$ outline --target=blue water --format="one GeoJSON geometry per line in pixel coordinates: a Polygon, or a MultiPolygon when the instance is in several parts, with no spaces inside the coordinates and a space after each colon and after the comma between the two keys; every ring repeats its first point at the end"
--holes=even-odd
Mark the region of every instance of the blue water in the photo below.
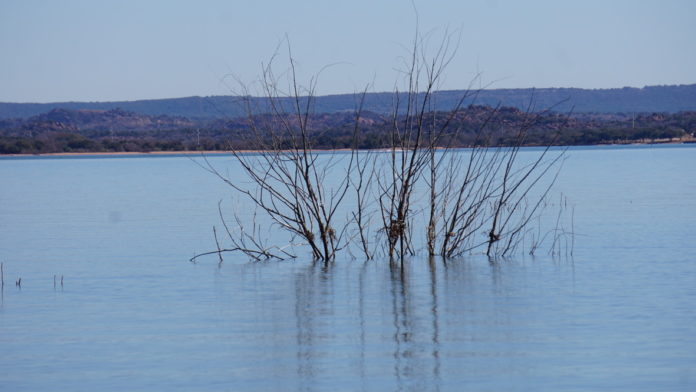
{"type": "MultiPolygon", "coordinates": [[[[211,226],[220,224],[216,204],[222,199],[225,211],[246,210],[241,201],[232,197],[229,188],[185,157],[71,158],[0,159],[0,262],[4,262],[4,285],[0,306],[0,391],[166,390],[170,391],[243,390],[539,390],[696,391],[696,171],[696,148],[687,146],[571,148],[554,192],[564,194],[575,209],[573,255],[553,256],[546,251],[493,262],[478,254],[442,263],[419,256],[408,259],[404,268],[391,268],[385,260],[366,262],[345,256],[328,266],[302,257],[292,261],[253,263],[239,255],[228,255],[219,269],[215,255],[196,264],[187,262],[194,253],[215,249],[211,226]]],[[[238,173],[229,157],[210,158],[233,177],[238,173]]]]}

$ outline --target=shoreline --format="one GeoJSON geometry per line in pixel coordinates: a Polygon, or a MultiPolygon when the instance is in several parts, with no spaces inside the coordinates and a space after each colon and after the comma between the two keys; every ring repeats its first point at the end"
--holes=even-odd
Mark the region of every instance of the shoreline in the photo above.
{"type": "MultiPolygon", "coordinates": [[[[233,155],[231,150],[222,151],[218,150],[183,150],[181,151],[162,151],[140,152],[70,152],[48,153],[35,153],[13,154],[0,154],[0,158],[3,157],[65,157],[88,156],[131,156],[135,157],[142,156],[171,156],[194,155],[233,155]]],[[[268,150],[238,150],[237,153],[248,154],[261,153],[268,150]]],[[[323,152],[335,151],[334,152],[350,151],[350,149],[315,149],[312,151],[323,152]]]]}
{"type": "Polygon", "coordinates": [[[2,154],[0,156],[11,157],[21,157],[34,156],[39,157],[64,156],[68,157],[73,156],[85,156],[89,155],[100,156],[149,156],[156,155],[160,156],[173,155],[189,155],[212,154],[231,154],[227,151],[154,151],[150,152],[70,152],[48,153],[9,154],[2,154]]]}
{"type": "MultiPolygon", "coordinates": [[[[74,152],[40,153],[8,154],[0,154],[0,158],[7,157],[68,157],[91,156],[117,157],[118,156],[130,157],[149,156],[175,156],[198,155],[233,155],[232,151],[208,150],[199,151],[195,150],[184,150],[180,151],[161,151],[139,152],[74,152]]],[[[696,141],[688,140],[681,140],[679,141],[664,141],[651,143],[643,142],[621,143],[602,144],[572,145],[565,146],[561,145],[551,147],[565,148],[566,147],[595,147],[630,146],[669,145],[689,145],[696,144],[696,141]]],[[[350,149],[343,148],[341,149],[315,149],[312,151],[321,152],[341,152],[350,151],[350,149]]],[[[247,154],[261,153],[267,150],[239,150],[238,153],[247,154]]],[[[546,147],[544,146],[530,145],[522,147],[546,147]]],[[[386,149],[376,149],[372,151],[382,151],[386,149]]],[[[461,147],[463,149],[472,147],[461,147]]],[[[371,151],[369,150],[360,150],[363,151],[371,151]]]]}

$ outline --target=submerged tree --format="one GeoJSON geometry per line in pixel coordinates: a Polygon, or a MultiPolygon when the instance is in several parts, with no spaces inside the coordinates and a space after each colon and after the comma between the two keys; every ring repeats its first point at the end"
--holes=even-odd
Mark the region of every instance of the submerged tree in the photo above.
{"type": "MultiPolygon", "coordinates": [[[[346,155],[321,154],[313,148],[314,141],[321,131],[313,128],[311,122],[314,111],[314,102],[317,77],[312,78],[306,88],[298,84],[295,61],[288,48],[290,67],[285,78],[278,78],[273,69],[275,56],[262,70],[261,88],[266,99],[262,107],[253,106],[251,98],[243,100],[248,114],[250,134],[247,144],[254,146],[254,153],[235,150],[230,150],[250,182],[250,187],[234,182],[221,173],[206,160],[205,168],[216,175],[249,200],[278,227],[301,240],[300,244],[308,246],[315,260],[333,260],[336,253],[348,245],[347,230],[350,222],[338,220],[337,213],[351,186],[351,176],[355,163],[357,148],[352,148],[346,166],[341,166],[338,161],[344,163],[346,155]]],[[[261,246],[245,233],[242,223],[237,219],[240,230],[236,236],[227,230],[229,239],[239,246],[244,235],[252,247],[236,246],[230,250],[241,251],[255,257],[274,258],[280,259],[293,255],[284,250],[282,254],[272,251],[282,248],[261,246]]],[[[356,131],[361,111],[358,106],[355,119],[356,131]]],[[[245,97],[250,97],[247,87],[241,84],[245,97]]]]}
{"type": "Polygon", "coordinates": [[[446,36],[431,56],[427,52],[427,42],[417,35],[403,73],[406,86],[406,93],[395,92],[389,159],[376,169],[377,174],[379,210],[382,218],[382,232],[386,237],[387,257],[401,259],[415,253],[413,234],[423,230],[428,254],[452,257],[484,246],[487,255],[505,255],[516,247],[549,191],[553,181],[531,200],[532,192],[557,164],[563,154],[550,154],[550,144],[537,155],[531,163],[519,164],[519,149],[525,144],[528,131],[539,115],[532,113],[533,105],[527,111],[527,120],[504,146],[492,146],[495,137],[491,124],[498,113],[497,109],[490,112],[489,117],[475,130],[464,130],[457,118],[464,112],[466,103],[474,103],[478,92],[470,88],[459,97],[448,111],[434,111],[438,85],[454,53],[450,46],[450,37],[446,36]],[[465,153],[453,150],[453,144],[463,131],[474,132],[474,145],[465,153]],[[414,192],[427,200],[427,206],[413,204],[414,192]],[[428,223],[414,228],[414,218],[421,218],[424,213],[428,223]],[[487,227],[487,239],[477,240],[476,234],[487,227]]]}
{"type": "MultiPolygon", "coordinates": [[[[274,73],[275,56],[262,69],[260,84],[265,101],[247,99],[243,101],[248,114],[249,144],[254,145],[254,153],[231,149],[248,182],[234,182],[206,160],[203,166],[219,177],[250,202],[277,227],[290,235],[289,244],[307,246],[314,259],[330,261],[343,249],[355,248],[369,260],[382,252],[391,260],[402,260],[422,248],[414,237],[422,232],[428,254],[447,258],[478,249],[490,256],[507,254],[516,249],[543,203],[554,180],[562,153],[551,154],[548,145],[530,161],[520,162],[519,154],[535,117],[533,104],[527,111],[528,120],[503,146],[493,124],[498,113],[496,108],[477,129],[463,129],[459,119],[467,105],[475,102],[478,92],[470,88],[446,111],[435,111],[438,87],[454,54],[451,36],[447,34],[430,56],[426,38],[417,34],[403,70],[404,90],[396,89],[389,133],[389,149],[379,152],[358,151],[363,94],[357,94],[352,147],[348,153],[318,152],[312,147],[323,131],[312,125],[317,77],[313,77],[305,88],[298,82],[295,62],[289,49],[288,70],[279,77],[274,73]],[[465,152],[455,151],[454,144],[463,131],[474,135],[473,147],[465,152]],[[347,194],[355,192],[355,203],[349,208],[345,203],[347,194]],[[545,183],[541,180],[545,177],[552,177],[545,183]]],[[[233,246],[205,254],[240,250],[255,259],[295,257],[288,246],[265,246],[255,218],[247,230],[242,219],[236,218],[237,230],[230,230],[221,211],[220,216],[233,246]]],[[[242,84],[242,96],[250,97],[249,90],[242,84]]]]}

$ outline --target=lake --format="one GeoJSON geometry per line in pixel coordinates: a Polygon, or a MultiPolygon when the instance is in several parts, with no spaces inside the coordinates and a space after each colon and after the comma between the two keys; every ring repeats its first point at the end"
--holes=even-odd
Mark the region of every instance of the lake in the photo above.
{"type": "MultiPolygon", "coordinates": [[[[220,225],[217,206],[220,199],[229,212],[248,208],[224,184],[184,156],[112,157],[0,157],[0,261],[4,263],[4,282],[0,307],[0,391],[82,391],[357,390],[588,391],[696,391],[696,146],[667,145],[663,146],[571,147],[553,193],[565,195],[575,210],[573,256],[555,257],[546,252],[492,261],[479,253],[443,262],[419,256],[407,259],[402,270],[381,259],[366,262],[344,256],[329,265],[305,257],[281,262],[251,262],[241,255],[228,254],[219,269],[216,255],[189,262],[193,254],[216,249],[211,227],[220,225]]],[[[236,175],[235,164],[230,156],[213,156],[210,161],[236,175]]]]}

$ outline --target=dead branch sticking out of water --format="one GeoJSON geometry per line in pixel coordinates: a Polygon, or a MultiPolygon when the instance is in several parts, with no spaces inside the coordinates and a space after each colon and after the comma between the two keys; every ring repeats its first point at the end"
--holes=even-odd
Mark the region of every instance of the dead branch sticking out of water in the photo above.
{"type": "MultiPolygon", "coordinates": [[[[235,181],[220,172],[204,157],[202,167],[229,185],[235,192],[248,200],[276,227],[302,242],[316,260],[331,261],[341,249],[350,248],[352,241],[368,261],[381,249],[391,261],[400,260],[418,251],[413,235],[424,231],[427,255],[448,258],[483,249],[488,256],[504,256],[520,249],[531,222],[538,216],[558,175],[564,151],[552,153],[549,145],[524,162],[520,157],[521,148],[527,143],[529,130],[538,118],[532,100],[527,111],[527,119],[512,140],[502,142],[493,123],[498,119],[500,108],[495,108],[477,129],[463,129],[458,119],[467,103],[474,104],[480,90],[467,89],[448,111],[434,112],[438,89],[456,50],[451,49],[453,36],[447,31],[431,56],[425,37],[417,32],[402,71],[405,89],[394,94],[389,138],[390,148],[383,154],[358,151],[362,107],[366,91],[362,92],[355,113],[352,147],[348,154],[327,153],[320,155],[312,146],[325,130],[318,130],[311,126],[318,73],[310,79],[308,86],[299,86],[294,59],[288,45],[288,69],[279,77],[273,72],[277,52],[263,68],[260,86],[267,103],[266,107],[253,107],[253,100],[244,100],[250,131],[248,143],[253,143],[257,152],[252,154],[231,150],[247,181],[235,181]],[[467,153],[456,153],[452,146],[463,131],[475,136],[474,147],[467,153]],[[355,192],[357,203],[344,221],[337,216],[350,188],[355,192]],[[373,216],[380,218],[379,228],[371,232],[373,216]],[[427,200],[427,207],[417,206],[418,196],[427,200]],[[503,144],[511,147],[490,147],[503,144]]],[[[216,253],[222,265],[222,252],[241,252],[254,260],[296,257],[283,248],[265,245],[254,212],[252,229],[246,232],[239,216],[233,216],[239,229],[230,231],[218,204],[219,215],[233,247],[221,248],[214,228],[217,250],[196,255],[191,260],[216,253]]],[[[242,97],[252,97],[245,84],[240,84],[242,97]]],[[[535,253],[540,237],[532,240],[530,254],[535,253]]]]}
{"type": "MultiPolygon", "coordinates": [[[[312,147],[318,132],[310,124],[314,108],[315,89],[318,75],[312,77],[307,87],[301,87],[297,78],[294,59],[288,45],[289,68],[287,80],[278,78],[274,72],[274,55],[269,64],[262,68],[261,88],[267,98],[268,108],[255,108],[251,100],[244,101],[249,121],[250,139],[258,153],[248,154],[233,150],[233,155],[252,185],[248,187],[232,181],[205,160],[204,168],[220,178],[264,213],[277,227],[302,240],[309,248],[314,259],[328,261],[334,259],[337,252],[348,245],[348,222],[338,222],[336,214],[350,188],[353,169],[356,162],[356,149],[351,149],[346,170],[337,174],[335,168],[346,156],[334,154],[320,156],[312,147]],[[264,109],[270,112],[265,116],[254,115],[264,109]],[[287,82],[288,89],[284,90],[281,85],[287,82]],[[291,97],[291,104],[287,104],[286,97],[291,97]]],[[[241,238],[250,241],[250,247],[236,246],[232,249],[240,250],[253,258],[258,255],[274,257],[263,250],[252,236],[242,234],[241,238]]],[[[241,84],[242,96],[250,96],[246,86],[241,84]]],[[[356,114],[356,125],[360,122],[361,102],[356,114]]],[[[362,216],[358,214],[357,219],[362,221],[362,216]]]]}
{"type": "Polygon", "coordinates": [[[219,259],[218,266],[222,266],[223,260],[222,253],[231,252],[239,252],[256,261],[274,259],[279,260],[283,260],[297,257],[286,249],[287,247],[283,248],[275,246],[267,246],[264,241],[260,241],[261,235],[261,226],[257,224],[255,211],[253,215],[251,231],[247,231],[240,218],[237,214],[234,214],[234,218],[237,224],[237,230],[232,230],[228,224],[223,214],[220,201],[218,204],[218,213],[226,233],[228,240],[232,243],[233,247],[227,248],[221,248],[218,238],[216,229],[213,225],[213,232],[216,244],[217,250],[194,255],[190,261],[195,263],[196,259],[204,256],[216,254],[219,259]]]}

